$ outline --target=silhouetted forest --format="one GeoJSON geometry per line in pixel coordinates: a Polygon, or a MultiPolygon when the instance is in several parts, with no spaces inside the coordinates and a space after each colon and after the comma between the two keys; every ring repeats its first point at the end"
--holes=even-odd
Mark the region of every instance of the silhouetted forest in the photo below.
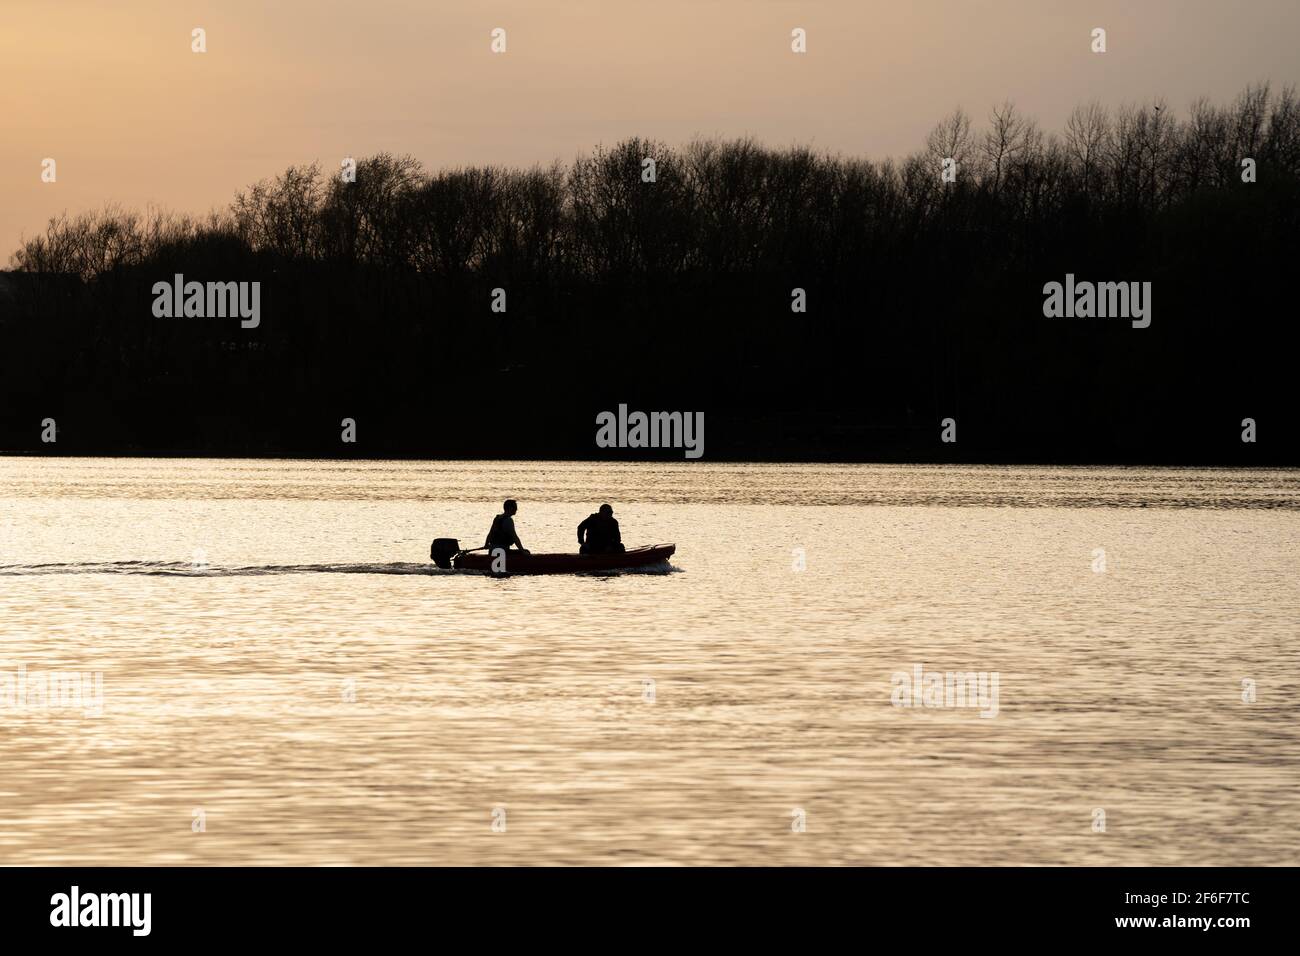
{"type": "Polygon", "coordinates": [[[1112,109],[1083,106],[1054,134],[1004,104],[979,128],[960,110],[936,127],[922,150],[904,159],[878,161],[738,140],[669,145],[634,138],[546,168],[471,167],[426,172],[415,158],[383,154],[357,160],[354,183],[342,181],[337,164],[294,167],[237,195],[228,208],[201,218],[115,209],[58,217],[17,251],[0,279],[0,448],[49,453],[479,457],[682,458],[680,451],[597,449],[595,414],[619,408],[706,412],[705,459],[1247,463],[1295,463],[1292,279],[1300,250],[1300,99],[1256,85],[1225,106],[1199,101],[1181,117],[1161,102],[1112,109]],[[1070,273],[1082,280],[1152,282],[1152,326],[1136,330],[1124,319],[1045,319],[1042,287],[1070,273]],[[261,325],[242,329],[238,319],[154,317],[152,285],[179,273],[188,281],[260,281],[261,325]],[[44,418],[58,421],[58,444],[41,444],[44,418]],[[1258,443],[1241,442],[1242,418],[1257,420],[1258,443]],[[940,421],[956,419],[957,442],[940,442],[940,421]],[[356,444],[341,442],[341,419],[356,420],[356,444]],[[806,312],[791,311],[794,288],[806,290],[806,312]],[[956,160],[956,182],[941,180],[943,159],[956,160]],[[505,312],[493,312],[493,289],[505,289],[505,312]],[[1256,182],[1243,182],[1244,160],[1254,160],[1256,182]]]}

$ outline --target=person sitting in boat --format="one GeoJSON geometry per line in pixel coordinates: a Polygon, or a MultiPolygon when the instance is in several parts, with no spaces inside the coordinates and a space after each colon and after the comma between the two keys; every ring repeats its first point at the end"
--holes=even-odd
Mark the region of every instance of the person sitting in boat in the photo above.
{"type": "Polygon", "coordinates": [[[512,546],[516,547],[520,552],[528,553],[523,547],[515,530],[513,518],[518,509],[517,502],[511,498],[503,502],[503,513],[495,517],[493,521],[485,542],[485,547],[492,550],[501,549],[507,550],[512,546]]]}
{"type": "Polygon", "coordinates": [[[626,551],[621,542],[621,536],[618,522],[613,516],[613,508],[608,504],[602,504],[598,512],[590,515],[578,526],[577,533],[581,554],[620,553],[626,551]]]}

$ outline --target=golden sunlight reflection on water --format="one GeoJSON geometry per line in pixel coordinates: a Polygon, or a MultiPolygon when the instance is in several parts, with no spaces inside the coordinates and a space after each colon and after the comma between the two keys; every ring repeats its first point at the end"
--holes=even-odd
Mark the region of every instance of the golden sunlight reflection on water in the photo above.
{"type": "Polygon", "coordinates": [[[1300,480],[1296,472],[839,466],[0,459],[0,673],[103,673],[103,712],[0,703],[0,864],[456,864],[487,863],[1264,864],[1300,862],[1300,651],[1300,480]],[[519,535],[532,550],[569,550],[576,523],[604,499],[614,503],[627,543],[676,542],[675,574],[501,579],[431,572],[428,541],[446,534],[477,545],[504,495],[520,499],[519,535]],[[998,710],[892,707],[893,674],[924,670],[998,673],[998,710]],[[1106,810],[1106,833],[1092,831],[1096,809],[1106,810]],[[1243,680],[1255,681],[1256,700],[1243,702],[1243,680]]]}

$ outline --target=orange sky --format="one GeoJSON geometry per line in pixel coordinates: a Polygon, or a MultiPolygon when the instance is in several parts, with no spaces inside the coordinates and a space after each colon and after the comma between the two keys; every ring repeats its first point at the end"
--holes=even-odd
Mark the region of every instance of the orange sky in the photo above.
{"type": "Polygon", "coordinates": [[[6,263],[21,234],[38,231],[51,214],[117,203],[200,212],[226,203],[237,189],[290,165],[316,159],[335,168],[339,159],[383,150],[414,153],[429,167],[467,163],[529,164],[562,158],[633,134],[680,142],[697,134],[752,135],[770,144],[808,143],[835,151],[883,157],[917,148],[932,125],[959,103],[979,117],[1007,97],[1052,129],[1074,104],[1094,97],[1112,105],[1162,94],[1180,111],[1198,94],[1226,101],[1251,80],[1300,81],[1299,0],[1088,0],[562,0],[13,0],[4,0],[0,16],[0,266],[6,263]],[[1097,25],[1108,29],[1108,53],[1091,54],[1088,34],[1097,25]],[[508,53],[492,55],[489,34],[495,26],[507,29],[508,53]],[[808,30],[808,54],[790,53],[790,29],[808,30]],[[208,53],[191,53],[191,29],[207,29],[208,53]],[[58,161],[56,184],[39,180],[44,157],[58,161]]]}

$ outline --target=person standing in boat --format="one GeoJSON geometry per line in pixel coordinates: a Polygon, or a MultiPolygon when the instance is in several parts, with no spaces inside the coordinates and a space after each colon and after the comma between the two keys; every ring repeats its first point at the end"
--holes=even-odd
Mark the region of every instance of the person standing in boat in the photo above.
{"type": "Polygon", "coordinates": [[[598,513],[589,515],[577,528],[577,535],[581,554],[623,553],[625,549],[623,545],[618,522],[613,516],[613,508],[608,504],[601,504],[598,513]]]}
{"type": "Polygon", "coordinates": [[[516,547],[519,551],[526,553],[515,530],[513,518],[518,509],[517,502],[512,499],[507,499],[503,504],[503,513],[494,518],[485,542],[485,547],[492,550],[500,548],[507,550],[512,546],[516,547]]]}

